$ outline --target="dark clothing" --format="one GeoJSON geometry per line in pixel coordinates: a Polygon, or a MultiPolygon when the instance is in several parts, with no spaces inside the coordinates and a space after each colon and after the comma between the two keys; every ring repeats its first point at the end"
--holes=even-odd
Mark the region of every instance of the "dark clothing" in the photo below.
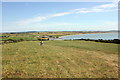
{"type": "Polygon", "coordinates": [[[41,47],[43,45],[43,41],[41,41],[40,43],[41,47]]]}

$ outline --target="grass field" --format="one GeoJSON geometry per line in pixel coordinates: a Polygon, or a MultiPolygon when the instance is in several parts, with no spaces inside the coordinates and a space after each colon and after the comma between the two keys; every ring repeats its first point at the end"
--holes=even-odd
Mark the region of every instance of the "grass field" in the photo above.
{"type": "Polygon", "coordinates": [[[104,43],[95,42],[85,41],[61,41],[63,40],[57,41],[45,41],[43,46],[41,46],[39,45],[39,41],[26,41],[15,43],[4,44],[2,47],[2,63],[3,67],[2,71],[3,77],[14,78],[117,78],[118,76],[118,44],[104,43]]]}

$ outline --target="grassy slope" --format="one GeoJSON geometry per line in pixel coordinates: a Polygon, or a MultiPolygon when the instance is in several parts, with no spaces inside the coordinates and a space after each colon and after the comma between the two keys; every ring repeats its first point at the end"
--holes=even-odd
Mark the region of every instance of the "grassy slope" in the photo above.
{"type": "Polygon", "coordinates": [[[31,41],[27,42],[23,42],[6,44],[3,45],[3,77],[15,77],[28,78],[39,77],[46,78],[50,77],[55,78],[63,78],[67,77],[71,78],[75,77],[80,78],[100,78],[104,77],[115,78],[118,76],[117,70],[118,64],[117,66],[118,59],[117,61],[118,44],[101,43],[97,42],[75,41],[46,41],[43,46],[39,46],[39,42],[37,41],[31,41]]]}

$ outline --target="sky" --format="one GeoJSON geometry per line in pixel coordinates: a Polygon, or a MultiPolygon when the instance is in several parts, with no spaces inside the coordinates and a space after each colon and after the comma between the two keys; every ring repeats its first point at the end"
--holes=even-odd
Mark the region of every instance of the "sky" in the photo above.
{"type": "Polygon", "coordinates": [[[117,11],[118,6],[117,3],[113,2],[3,2],[2,5],[2,32],[11,32],[30,31],[103,31],[114,30],[118,30],[118,9],[117,11]]]}

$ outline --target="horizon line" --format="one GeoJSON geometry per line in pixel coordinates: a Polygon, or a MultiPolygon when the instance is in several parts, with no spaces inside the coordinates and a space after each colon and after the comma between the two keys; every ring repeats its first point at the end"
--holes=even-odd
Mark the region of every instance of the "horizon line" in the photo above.
{"type": "Polygon", "coordinates": [[[90,32],[88,31],[93,32],[101,32],[114,31],[120,31],[120,30],[80,30],[74,31],[76,30],[70,31],[72,30],[66,31],[59,31],[55,30],[57,31],[12,31],[0,32],[1,33],[20,33],[24,32],[22,33],[29,32],[85,32],[83,31],[90,32]]]}

